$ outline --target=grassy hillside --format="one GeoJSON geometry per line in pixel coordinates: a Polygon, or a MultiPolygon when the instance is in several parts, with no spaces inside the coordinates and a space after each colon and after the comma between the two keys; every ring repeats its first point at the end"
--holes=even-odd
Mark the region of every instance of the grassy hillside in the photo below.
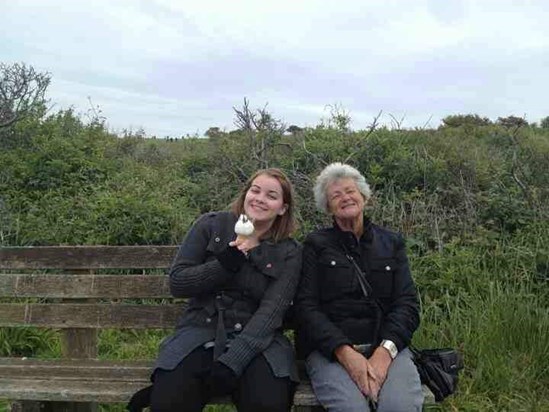
{"type": "MultiPolygon", "coordinates": [[[[526,126],[520,128],[497,125],[456,125],[424,130],[349,130],[344,123],[330,122],[289,134],[273,119],[229,133],[217,131],[208,137],[177,140],[148,139],[134,135],[119,137],[109,134],[101,122],[84,123],[69,110],[44,118],[28,119],[11,129],[0,129],[0,245],[116,244],[178,244],[191,223],[202,212],[226,208],[242,182],[258,167],[275,166],[285,169],[297,187],[299,202],[300,238],[317,225],[326,223],[326,219],[314,210],[311,189],[316,174],[329,162],[346,160],[364,173],[376,196],[369,212],[375,221],[406,234],[413,273],[422,299],[422,323],[414,339],[418,347],[454,346],[464,351],[466,364],[458,394],[440,405],[440,410],[549,411],[549,151],[549,130],[526,126]]],[[[154,357],[161,334],[155,333],[102,331],[100,356],[116,358],[154,357]]],[[[55,332],[5,329],[0,330],[0,354],[50,356],[59,353],[55,332]]]]}

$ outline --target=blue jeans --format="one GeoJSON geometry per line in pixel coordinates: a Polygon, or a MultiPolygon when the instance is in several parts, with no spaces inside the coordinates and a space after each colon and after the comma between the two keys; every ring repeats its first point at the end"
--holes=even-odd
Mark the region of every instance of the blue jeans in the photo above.
{"type": "MultiPolygon", "coordinates": [[[[316,351],[310,354],[306,361],[306,366],[315,394],[322,406],[331,412],[370,412],[369,401],[362,393],[343,367],[336,361],[332,362],[316,351]]],[[[377,412],[404,412],[421,411],[423,403],[423,394],[419,375],[412,359],[412,355],[409,349],[405,348],[397,356],[390,365],[386,379],[379,393],[377,412]]]]}

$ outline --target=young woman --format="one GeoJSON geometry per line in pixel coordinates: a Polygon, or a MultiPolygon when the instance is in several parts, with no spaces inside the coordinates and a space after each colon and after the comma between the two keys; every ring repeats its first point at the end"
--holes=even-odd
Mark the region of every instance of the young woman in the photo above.
{"type": "MultiPolygon", "coordinates": [[[[189,231],[182,244],[170,270],[170,287],[174,297],[189,298],[188,305],[181,318],[175,333],[162,343],[153,374],[153,386],[144,393],[150,397],[151,411],[200,411],[212,397],[230,395],[240,411],[288,411],[292,403],[294,383],[298,381],[292,345],[282,333],[282,319],[296,291],[301,265],[301,253],[299,245],[289,237],[295,228],[293,188],[287,177],[278,168],[257,171],[244,187],[229,212],[213,212],[201,216],[189,231]],[[248,236],[236,236],[235,224],[242,213],[253,222],[254,232],[248,236]]],[[[136,410],[148,402],[139,401],[144,395],[143,391],[129,403],[129,408],[136,410]]]]}

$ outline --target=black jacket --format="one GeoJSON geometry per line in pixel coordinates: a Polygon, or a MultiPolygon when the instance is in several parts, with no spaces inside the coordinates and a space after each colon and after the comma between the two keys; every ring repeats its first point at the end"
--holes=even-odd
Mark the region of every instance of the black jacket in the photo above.
{"type": "Polygon", "coordinates": [[[263,354],[277,377],[291,376],[296,379],[293,350],[291,344],[282,332],[283,317],[293,298],[298,283],[301,265],[301,246],[291,238],[276,243],[266,240],[250,251],[248,258],[233,267],[227,258],[228,243],[235,238],[234,227],[237,217],[229,212],[212,212],[204,215],[196,222],[188,233],[176,256],[170,271],[170,286],[173,297],[190,298],[187,307],[181,318],[176,333],[162,343],[156,367],[171,370],[196,347],[215,338],[220,303],[224,309],[223,322],[227,333],[234,336],[229,349],[217,359],[239,375],[256,355],[263,354]]]}
{"type": "Polygon", "coordinates": [[[329,359],[333,359],[335,349],[340,345],[356,343],[378,343],[383,339],[389,339],[395,343],[399,351],[410,344],[413,333],[419,325],[419,307],[416,289],[411,276],[403,238],[397,234],[372,223],[365,218],[364,233],[359,240],[350,232],[344,232],[334,223],[334,227],[318,230],[310,234],[304,242],[302,275],[295,302],[298,327],[298,356],[305,358],[312,350],[318,350],[329,359]],[[373,291],[371,299],[367,299],[361,290],[355,268],[346,256],[346,248],[365,273],[373,291]],[[382,310],[373,302],[374,298],[380,303],[382,310]]]}

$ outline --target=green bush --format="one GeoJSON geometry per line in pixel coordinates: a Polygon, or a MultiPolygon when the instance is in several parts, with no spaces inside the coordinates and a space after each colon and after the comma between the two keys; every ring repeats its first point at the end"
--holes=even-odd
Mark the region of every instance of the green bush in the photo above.
{"type": "MultiPolygon", "coordinates": [[[[346,160],[364,173],[375,194],[369,213],[374,221],[406,234],[412,270],[421,295],[422,322],[414,341],[419,346],[454,346],[465,352],[465,365],[458,393],[436,408],[440,410],[549,410],[549,373],[547,366],[549,326],[549,225],[549,135],[546,128],[524,127],[514,128],[472,115],[449,116],[444,126],[436,130],[353,130],[331,121],[285,136],[274,130],[216,132],[212,137],[175,140],[147,139],[139,133],[120,137],[110,134],[100,121],[84,122],[70,110],[43,117],[26,118],[9,130],[1,130],[0,171],[0,245],[110,244],[115,245],[152,244],[177,244],[200,213],[227,208],[246,178],[261,165],[284,168],[296,186],[301,230],[296,234],[299,239],[317,226],[331,222],[313,207],[312,185],[319,171],[329,162],[346,160]],[[260,142],[268,145],[261,152],[260,142]]],[[[106,358],[131,358],[154,357],[162,332],[103,331],[100,335],[100,356],[106,358]]],[[[29,329],[0,329],[0,349],[3,355],[26,356],[58,355],[58,336],[29,329]]]]}

